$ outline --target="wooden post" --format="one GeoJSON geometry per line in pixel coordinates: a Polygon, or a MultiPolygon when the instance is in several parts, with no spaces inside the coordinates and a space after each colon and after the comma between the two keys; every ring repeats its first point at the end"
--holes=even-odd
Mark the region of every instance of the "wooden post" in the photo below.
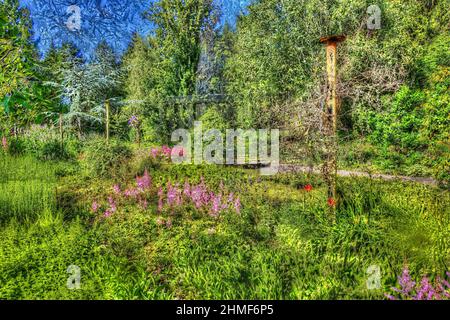
{"type": "Polygon", "coordinates": [[[64,148],[64,140],[63,123],[63,115],[61,112],[59,115],[59,126],[60,136],[61,150],[65,149],[64,148]]]}
{"type": "Polygon", "coordinates": [[[106,139],[107,143],[109,143],[110,133],[110,103],[108,99],[105,103],[106,117],[106,139]]]}
{"type": "Polygon", "coordinates": [[[321,38],[320,42],[326,45],[327,73],[327,99],[324,114],[325,144],[326,153],[325,158],[325,162],[323,168],[324,177],[328,187],[328,201],[329,205],[334,207],[337,200],[336,193],[337,161],[337,153],[338,149],[337,138],[337,108],[338,104],[337,91],[337,44],[345,40],[345,36],[341,35],[342,36],[332,36],[321,38]]]}

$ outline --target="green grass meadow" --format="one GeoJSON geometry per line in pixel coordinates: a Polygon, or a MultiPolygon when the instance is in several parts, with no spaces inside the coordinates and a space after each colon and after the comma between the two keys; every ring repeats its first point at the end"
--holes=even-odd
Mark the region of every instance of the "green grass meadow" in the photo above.
{"type": "MultiPolygon", "coordinates": [[[[397,277],[406,265],[413,275],[444,276],[450,265],[450,201],[448,192],[433,187],[416,184],[351,178],[339,180],[339,192],[343,200],[337,208],[335,217],[326,202],[325,189],[319,177],[303,175],[279,175],[272,177],[258,177],[256,171],[210,166],[179,166],[173,165],[147,166],[154,184],[163,184],[169,181],[198,181],[202,175],[208,186],[215,189],[221,183],[241,197],[242,207],[240,214],[226,213],[216,218],[201,214],[190,208],[168,214],[173,222],[170,228],[159,225],[156,200],[144,209],[136,205],[120,205],[116,213],[108,219],[102,219],[90,211],[92,200],[108,196],[116,180],[108,178],[96,179],[87,177],[79,167],[57,162],[41,162],[25,157],[4,157],[1,162],[0,185],[0,298],[5,299],[383,299],[397,281],[397,277]],[[381,288],[372,290],[367,289],[368,268],[375,264],[381,268],[381,288]],[[79,290],[69,290],[66,283],[70,275],[67,270],[71,264],[81,268],[81,286],[79,290]],[[307,183],[314,187],[310,193],[302,188],[307,183]]],[[[131,165],[130,172],[120,178],[122,184],[129,183],[147,165],[131,165]]]]}

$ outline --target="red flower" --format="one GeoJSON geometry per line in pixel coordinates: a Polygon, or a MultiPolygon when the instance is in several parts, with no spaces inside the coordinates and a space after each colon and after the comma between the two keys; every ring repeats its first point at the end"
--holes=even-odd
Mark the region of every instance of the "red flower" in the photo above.
{"type": "Polygon", "coordinates": [[[313,189],[312,185],[308,184],[309,185],[304,186],[304,190],[307,192],[309,192],[313,190],[313,189]]]}
{"type": "Polygon", "coordinates": [[[328,206],[333,207],[337,204],[336,203],[335,199],[331,198],[328,198],[327,202],[328,206]]]}

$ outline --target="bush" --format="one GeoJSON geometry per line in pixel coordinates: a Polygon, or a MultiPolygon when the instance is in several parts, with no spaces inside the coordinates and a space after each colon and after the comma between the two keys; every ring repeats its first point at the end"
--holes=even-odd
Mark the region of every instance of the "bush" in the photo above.
{"type": "Polygon", "coordinates": [[[130,148],[117,140],[112,140],[108,143],[102,138],[98,138],[88,141],[84,147],[82,161],[82,166],[91,177],[115,178],[119,177],[128,172],[128,162],[132,156],[132,152],[130,148]]]}
{"type": "Polygon", "coordinates": [[[79,151],[79,141],[70,137],[65,137],[64,143],[61,145],[61,139],[56,129],[52,127],[33,125],[20,136],[11,138],[8,139],[8,153],[11,155],[16,156],[24,154],[29,154],[40,160],[66,160],[71,158],[75,158],[79,151]]]}

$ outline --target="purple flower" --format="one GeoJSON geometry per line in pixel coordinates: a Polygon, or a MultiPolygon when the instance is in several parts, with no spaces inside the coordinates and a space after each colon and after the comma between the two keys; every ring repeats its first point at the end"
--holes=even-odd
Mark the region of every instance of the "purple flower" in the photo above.
{"type": "Polygon", "coordinates": [[[151,151],[151,156],[156,159],[157,158],[159,154],[159,150],[156,148],[152,148],[151,151]]]}
{"type": "Polygon", "coordinates": [[[149,189],[151,186],[151,178],[149,175],[147,170],[145,170],[144,175],[141,177],[136,177],[136,179],[137,187],[142,190],[149,189]]]}
{"type": "Polygon", "coordinates": [[[394,291],[407,295],[414,289],[416,283],[412,280],[409,274],[409,270],[406,266],[403,271],[401,276],[398,279],[398,281],[399,285],[400,283],[401,289],[396,288],[392,288],[394,291]]]}
{"type": "Polygon", "coordinates": [[[188,181],[186,181],[184,185],[184,187],[183,192],[184,196],[189,197],[191,196],[191,187],[188,181]]]}
{"type": "Polygon", "coordinates": [[[214,196],[212,202],[212,211],[211,215],[215,217],[219,217],[218,216],[221,210],[221,197],[220,195],[218,196],[214,196]]]}
{"type": "Polygon", "coordinates": [[[113,186],[113,189],[114,193],[118,195],[121,194],[121,190],[119,185],[117,184],[113,186]]]}
{"type": "Polygon", "coordinates": [[[140,192],[140,190],[134,188],[132,189],[127,189],[124,191],[124,195],[127,197],[136,198],[140,192]]]}
{"type": "Polygon", "coordinates": [[[169,206],[174,204],[176,200],[177,196],[177,193],[175,188],[169,183],[168,186],[167,198],[167,202],[169,206]]]}
{"type": "Polygon", "coordinates": [[[137,116],[133,115],[128,121],[128,125],[134,128],[138,127],[140,123],[140,122],[137,116]]]}
{"type": "MultiPolygon", "coordinates": [[[[442,279],[438,277],[435,282],[435,288],[427,276],[423,277],[419,283],[417,283],[411,279],[408,268],[406,266],[398,280],[399,284],[401,288],[392,288],[393,291],[400,293],[401,297],[405,299],[422,300],[440,300],[444,298],[450,298],[450,293],[444,287],[450,288],[447,281],[442,279]]],[[[397,299],[390,294],[385,294],[385,296],[392,300],[397,299]]]]}
{"type": "Polygon", "coordinates": [[[93,213],[96,213],[100,207],[98,203],[97,203],[95,200],[92,204],[91,208],[93,213]]]}
{"type": "Polygon", "coordinates": [[[235,210],[237,214],[240,214],[241,210],[241,204],[240,199],[238,196],[235,200],[234,204],[235,210]]]}
{"type": "Polygon", "coordinates": [[[113,198],[111,196],[108,198],[108,202],[110,206],[109,212],[113,213],[117,211],[117,207],[115,202],[113,198]]]}
{"type": "Polygon", "coordinates": [[[172,157],[171,156],[172,151],[171,148],[165,145],[163,147],[162,145],[161,151],[165,157],[166,156],[168,158],[172,157]]]}

